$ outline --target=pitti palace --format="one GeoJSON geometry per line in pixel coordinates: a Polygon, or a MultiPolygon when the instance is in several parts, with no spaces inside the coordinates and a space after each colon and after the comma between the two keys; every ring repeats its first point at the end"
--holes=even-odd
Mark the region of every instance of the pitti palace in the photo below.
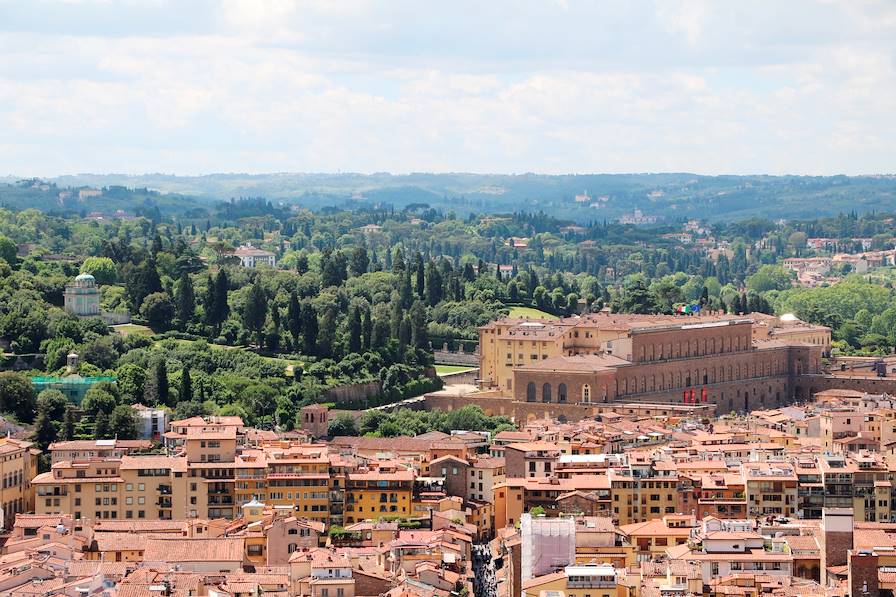
{"type": "Polygon", "coordinates": [[[807,324],[790,315],[778,317],[757,313],[741,316],[718,314],[683,316],[617,314],[602,312],[556,320],[504,318],[480,327],[480,388],[490,394],[511,396],[516,403],[562,404],[594,406],[609,403],[712,405],[720,412],[768,408],[807,398],[814,392],[828,387],[821,360],[830,353],[831,332],[827,327],[807,324]]]}

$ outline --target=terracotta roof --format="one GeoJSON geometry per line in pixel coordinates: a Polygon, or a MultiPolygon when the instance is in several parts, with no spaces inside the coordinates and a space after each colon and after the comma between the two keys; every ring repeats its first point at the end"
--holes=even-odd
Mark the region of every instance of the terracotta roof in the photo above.
{"type": "Polygon", "coordinates": [[[144,556],[144,562],[199,562],[222,561],[242,561],[244,550],[244,538],[186,538],[180,537],[178,538],[154,538],[147,541],[144,556]]]}
{"type": "Polygon", "coordinates": [[[631,365],[630,361],[611,355],[575,355],[573,356],[558,356],[538,361],[518,367],[519,370],[545,370],[556,371],[585,372],[608,371],[624,365],[631,365]]]}

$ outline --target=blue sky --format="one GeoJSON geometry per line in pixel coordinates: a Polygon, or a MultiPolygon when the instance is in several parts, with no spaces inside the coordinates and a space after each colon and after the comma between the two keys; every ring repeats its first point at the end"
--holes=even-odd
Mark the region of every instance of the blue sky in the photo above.
{"type": "Polygon", "coordinates": [[[451,171],[490,172],[647,172],[851,174],[896,172],[896,2],[637,0],[614,2],[538,1],[500,2],[213,0],[112,0],[0,1],[0,174],[44,176],[92,172],[201,174],[214,172],[451,171]]]}

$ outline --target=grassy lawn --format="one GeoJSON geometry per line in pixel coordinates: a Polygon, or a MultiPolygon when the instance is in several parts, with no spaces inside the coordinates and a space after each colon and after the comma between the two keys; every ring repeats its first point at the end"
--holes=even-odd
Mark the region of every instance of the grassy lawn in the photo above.
{"type": "Polygon", "coordinates": [[[536,319],[547,319],[551,320],[558,319],[558,317],[537,309],[529,307],[522,307],[519,306],[510,308],[509,317],[526,317],[536,319]]]}
{"type": "Polygon", "coordinates": [[[112,326],[116,332],[122,335],[136,334],[138,335],[151,336],[155,333],[147,326],[135,324],[122,324],[118,325],[112,326]]]}
{"type": "Polygon", "coordinates": [[[448,374],[461,372],[468,371],[475,368],[474,367],[453,365],[439,365],[435,365],[436,373],[439,376],[448,374]]]}

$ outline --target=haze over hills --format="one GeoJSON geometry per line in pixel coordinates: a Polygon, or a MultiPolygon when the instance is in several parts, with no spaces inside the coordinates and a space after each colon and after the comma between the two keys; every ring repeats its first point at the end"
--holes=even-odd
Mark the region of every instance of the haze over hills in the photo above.
{"type": "MultiPolygon", "coordinates": [[[[141,202],[149,197],[143,189],[157,192],[162,209],[174,211],[235,197],[264,197],[277,202],[302,205],[314,209],[332,206],[359,206],[365,204],[389,204],[398,209],[420,202],[464,215],[471,212],[543,211],[579,222],[614,220],[639,208],[646,220],[673,221],[688,218],[730,221],[753,217],[778,218],[805,218],[848,212],[886,211],[896,209],[896,175],[843,176],[708,176],[686,173],[632,174],[586,174],[552,175],[528,174],[414,173],[408,174],[310,173],[228,174],[223,173],[198,176],[95,174],[66,175],[44,180],[51,188],[34,187],[23,193],[23,185],[8,177],[0,188],[0,204],[16,209],[32,207],[53,211],[113,208],[101,197],[91,197],[82,205],[58,200],[63,189],[84,187],[136,189],[134,200],[141,202]],[[175,201],[166,200],[166,195],[174,195],[175,201]]],[[[115,209],[129,209],[125,189],[115,189],[115,209]]]]}

